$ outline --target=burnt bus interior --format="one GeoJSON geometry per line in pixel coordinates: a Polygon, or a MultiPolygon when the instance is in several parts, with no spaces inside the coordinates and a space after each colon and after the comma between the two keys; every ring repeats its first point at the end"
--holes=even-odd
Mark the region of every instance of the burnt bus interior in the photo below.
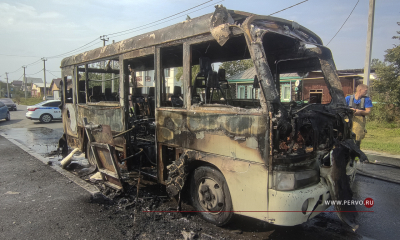
{"type": "MultiPolygon", "coordinates": [[[[244,99],[238,99],[229,83],[224,69],[215,70],[214,67],[223,62],[250,59],[250,54],[244,35],[234,35],[222,46],[216,41],[206,37],[204,41],[197,41],[190,45],[190,68],[192,72],[188,75],[191,79],[178,79],[189,84],[188,88],[191,98],[188,103],[186,99],[187,92],[182,86],[174,86],[172,91],[168,90],[165,78],[166,69],[184,67],[184,48],[182,43],[170,43],[160,47],[160,79],[155,78],[154,87],[148,87],[147,94],[143,94],[142,88],[136,80],[136,72],[153,70],[158,69],[154,52],[123,60],[123,64],[117,57],[78,66],[76,99],[78,104],[92,104],[99,105],[103,103],[120,101],[119,91],[123,90],[128,93],[125,105],[129,107],[129,113],[126,120],[126,130],[124,134],[126,145],[126,154],[117,154],[118,160],[124,163],[120,173],[139,170],[144,174],[164,182],[168,176],[167,166],[179,158],[182,150],[179,146],[162,145],[159,149],[156,149],[155,123],[157,99],[159,99],[159,108],[182,109],[201,107],[237,107],[247,109],[257,109],[261,111],[260,99],[253,92],[250,98],[244,99]],[[128,84],[120,88],[120,70],[123,66],[128,84]],[[157,152],[163,152],[161,162],[157,162],[157,152]]],[[[339,140],[345,138],[342,134],[344,125],[335,114],[327,113],[325,105],[309,103],[302,101],[293,101],[286,103],[279,103],[286,111],[289,118],[277,120],[272,119],[273,155],[275,170],[290,169],[286,167],[294,162],[305,162],[309,159],[313,159],[325,149],[330,149],[335,139],[339,140]]],[[[320,60],[316,57],[307,56],[305,45],[296,39],[274,33],[269,32],[264,34],[262,41],[267,61],[274,79],[276,89],[281,89],[280,76],[292,73],[296,73],[304,75],[309,72],[321,70],[320,60]]],[[[296,170],[300,169],[317,171],[318,166],[311,161],[309,165],[298,164],[296,170]]],[[[72,86],[65,83],[66,103],[72,103],[72,86]]],[[[253,90],[261,91],[257,76],[254,76],[253,90]]],[[[313,182],[318,180],[315,173],[313,182]]]]}
{"type": "MultiPolygon", "coordinates": [[[[192,97],[191,102],[192,105],[198,104],[205,105],[214,104],[214,106],[218,106],[218,104],[244,108],[260,108],[260,102],[254,93],[247,99],[239,99],[235,96],[235,92],[228,83],[226,74],[224,69],[218,69],[218,71],[214,71],[212,64],[241,60],[250,59],[250,53],[247,47],[246,41],[243,35],[232,37],[221,47],[215,40],[192,45],[191,50],[192,58],[191,65],[200,65],[200,70],[196,75],[195,79],[192,79],[191,84],[192,97]]],[[[259,88],[258,82],[253,87],[259,88]]]]}
{"type": "Polygon", "coordinates": [[[116,59],[109,59],[102,61],[80,66],[78,68],[77,98],[77,103],[82,104],[98,102],[119,102],[119,93],[118,95],[119,87],[119,67],[118,58],[116,59]]]}
{"type": "MultiPolygon", "coordinates": [[[[180,86],[174,86],[173,91],[168,91],[165,79],[165,69],[183,67],[183,44],[169,44],[160,48],[160,74],[161,82],[156,79],[155,87],[150,87],[147,95],[142,94],[142,87],[136,83],[134,76],[136,71],[147,71],[156,69],[154,54],[137,57],[124,60],[124,71],[129,75],[129,99],[130,111],[127,129],[133,129],[126,134],[127,150],[127,161],[128,170],[141,170],[142,174],[157,178],[161,177],[160,182],[164,182],[168,176],[167,166],[178,158],[182,151],[179,146],[162,145],[157,151],[162,151],[162,160],[157,167],[156,154],[155,119],[156,96],[160,99],[159,108],[179,109],[186,110],[189,104],[193,106],[220,107],[236,107],[261,109],[260,100],[254,93],[249,99],[237,99],[227,81],[226,73],[223,69],[213,70],[217,63],[247,59],[251,58],[244,35],[230,38],[225,45],[221,46],[214,40],[208,40],[193,44],[190,48],[190,66],[191,71],[199,70],[190,74],[192,79],[188,80],[182,78],[178,80],[188,82],[191,93],[190,104],[185,101],[187,92],[180,86]],[[198,68],[193,67],[198,64],[198,68]]],[[[259,88],[258,82],[255,88],[259,88]]]]}

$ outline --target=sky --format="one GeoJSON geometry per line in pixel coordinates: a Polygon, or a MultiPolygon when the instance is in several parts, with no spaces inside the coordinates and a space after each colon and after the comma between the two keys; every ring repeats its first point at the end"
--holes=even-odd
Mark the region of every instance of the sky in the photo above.
{"type": "MultiPolygon", "coordinates": [[[[46,65],[46,79],[49,84],[52,78],[60,77],[60,63],[63,57],[69,56],[99,47],[103,44],[99,37],[107,34],[110,40],[106,43],[117,42],[144,33],[165,27],[185,20],[187,15],[193,18],[213,12],[215,4],[222,4],[229,9],[244,11],[261,15],[268,15],[303,1],[304,0],[240,0],[172,0],[120,0],[114,1],[94,0],[7,0],[0,3],[0,81],[6,82],[6,76],[5,72],[9,72],[9,82],[23,79],[23,65],[27,65],[26,72],[27,76],[43,78],[43,57],[47,58],[46,65]],[[208,1],[208,3],[173,17],[167,22],[162,21],[154,24],[149,23],[171,16],[208,1]],[[115,34],[110,34],[133,28],[137,28],[125,35],[115,34]],[[89,44],[76,51],[71,51],[85,45],[89,44]]],[[[301,4],[274,15],[274,16],[295,21],[318,34],[326,45],[340,28],[356,4],[358,0],[309,0],[301,4]]],[[[332,51],[337,69],[356,69],[364,67],[368,18],[369,0],[359,0],[358,4],[345,25],[328,46],[332,51]]],[[[400,20],[400,0],[376,0],[372,58],[384,59],[385,50],[392,47],[400,41],[392,38],[400,28],[397,24],[400,20]]]]}

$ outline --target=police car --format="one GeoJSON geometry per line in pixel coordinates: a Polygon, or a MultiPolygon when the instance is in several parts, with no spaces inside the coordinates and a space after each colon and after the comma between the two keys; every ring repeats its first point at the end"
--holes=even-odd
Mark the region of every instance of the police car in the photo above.
{"type": "Polygon", "coordinates": [[[27,109],[26,117],[29,119],[34,120],[40,120],[40,122],[44,123],[48,123],[52,121],[53,120],[61,120],[61,111],[59,107],[61,103],[61,101],[57,100],[48,100],[50,101],[45,101],[32,106],[28,106],[27,109]]]}

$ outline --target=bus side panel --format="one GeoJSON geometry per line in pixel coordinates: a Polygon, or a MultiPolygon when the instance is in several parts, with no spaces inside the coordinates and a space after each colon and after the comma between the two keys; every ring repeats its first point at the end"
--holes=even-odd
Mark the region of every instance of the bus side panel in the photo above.
{"type": "Polygon", "coordinates": [[[268,171],[265,165],[240,160],[229,157],[218,156],[213,154],[198,153],[196,159],[199,160],[209,162],[218,168],[224,176],[227,182],[232,201],[233,209],[236,214],[251,217],[270,222],[268,211],[268,171]]]}
{"type": "Polygon", "coordinates": [[[82,105],[78,105],[78,125],[83,127],[84,120],[82,119],[87,118],[88,123],[103,125],[110,125],[112,132],[120,132],[124,131],[125,126],[124,115],[125,117],[122,107],[118,106],[98,106],[82,105]]]}
{"type": "Polygon", "coordinates": [[[203,112],[199,111],[193,112],[181,111],[177,110],[171,111],[158,109],[156,117],[157,121],[157,142],[163,144],[180,147],[196,152],[195,157],[196,160],[208,162],[218,168],[223,174],[227,182],[232,200],[233,207],[234,211],[248,211],[246,212],[236,212],[239,214],[263,220],[268,221],[268,171],[266,162],[263,158],[266,147],[265,134],[268,127],[265,116],[261,115],[239,114],[227,114],[211,112],[203,112]]]}
{"type": "Polygon", "coordinates": [[[195,150],[207,153],[211,153],[236,159],[246,160],[263,164],[267,164],[263,157],[266,149],[265,134],[268,125],[264,116],[260,115],[250,115],[227,114],[198,111],[194,112],[157,110],[157,142],[174,145],[188,149],[195,150]]]}

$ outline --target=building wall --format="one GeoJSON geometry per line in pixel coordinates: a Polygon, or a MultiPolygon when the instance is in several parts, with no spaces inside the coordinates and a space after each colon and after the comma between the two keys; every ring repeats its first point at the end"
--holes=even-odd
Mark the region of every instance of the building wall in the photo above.
{"type": "MultiPolygon", "coordinates": [[[[139,87],[142,87],[142,94],[148,94],[150,86],[151,87],[155,87],[154,69],[149,71],[140,71],[136,72],[136,77],[138,84],[139,87]]],[[[175,77],[177,73],[177,68],[169,68],[169,76],[167,76],[167,71],[164,72],[165,76],[166,85],[165,85],[167,89],[167,93],[172,95],[174,90],[174,86],[179,86],[183,89],[183,81],[181,80],[177,81],[175,77]]]]}
{"type": "MultiPolygon", "coordinates": [[[[314,90],[317,91],[322,90],[322,99],[321,103],[323,104],[327,104],[331,102],[331,97],[328,89],[325,83],[324,79],[311,79],[307,80],[303,80],[303,89],[302,87],[303,100],[309,100],[310,98],[310,91],[314,90]]],[[[347,78],[340,78],[340,83],[341,81],[343,91],[345,96],[353,94],[353,91],[354,79],[351,77],[347,78]]],[[[357,82],[355,85],[358,86],[357,82]]]]}
{"type": "Polygon", "coordinates": [[[40,87],[36,86],[34,83],[32,86],[31,93],[32,97],[39,97],[41,93],[40,91],[40,87]]]}

